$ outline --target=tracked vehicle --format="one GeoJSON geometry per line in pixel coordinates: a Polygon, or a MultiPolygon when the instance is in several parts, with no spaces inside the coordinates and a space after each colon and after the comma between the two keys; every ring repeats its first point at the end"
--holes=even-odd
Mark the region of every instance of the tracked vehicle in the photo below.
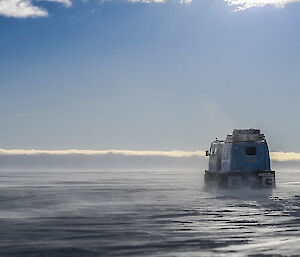
{"type": "Polygon", "coordinates": [[[204,179],[205,185],[208,188],[212,187],[231,188],[243,187],[260,188],[275,188],[275,172],[271,170],[270,163],[270,159],[268,147],[265,137],[258,129],[235,129],[232,134],[227,136],[226,140],[222,141],[217,139],[212,143],[209,151],[206,151],[206,156],[209,156],[209,169],[205,171],[204,179]]]}

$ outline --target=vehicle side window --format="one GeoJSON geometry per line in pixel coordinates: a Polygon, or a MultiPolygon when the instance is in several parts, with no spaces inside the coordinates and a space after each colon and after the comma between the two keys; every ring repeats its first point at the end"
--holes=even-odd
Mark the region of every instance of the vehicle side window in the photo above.
{"type": "Polygon", "coordinates": [[[245,153],[246,155],[250,155],[251,156],[256,155],[256,147],[246,147],[245,149],[245,153]]]}
{"type": "Polygon", "coordinates": [[[211,149],[211,154],[212,156],[216,155],[217,151],[217,148],[215,147],[211,149]]]}

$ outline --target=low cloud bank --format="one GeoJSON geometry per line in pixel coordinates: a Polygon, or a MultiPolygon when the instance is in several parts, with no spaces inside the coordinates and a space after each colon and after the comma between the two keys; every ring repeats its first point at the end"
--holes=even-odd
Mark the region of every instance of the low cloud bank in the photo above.
{"type": "Polygon", "coordinates": [[[195,151],[191,152],[185,151],[142,151],[120,150],[105,150],[101,151],[93,150],[10,150],[0,149],[0,170],[36,170],[40,171],[47,170],[58,170],[60,169],[67,170],[138,170],[203,170],[207,165],[207,160],[204,158],[205,152],[201,151],[195,151]]]}
{"type": "MultiPolygon", "coordinates": [[[[200,170],[202,171],[207,168],[208,162],[204,151],[181,151],[177,150],[169,151],[144,151],[122,150],[24,150],[16,149],[14,150],[0,149],[0,170],[56,170],[60,169],[75,170],[80,170],[84,169],[89,170],[200,170]]],[[[273,166],[288,167],[299,167],[300,163],[300,153],[288,152],[272,152],[271,157],[273,166]]]]}
{"type": "MultiPolygon", "coordinates": [[[[176,158],[189,157],[205,157],[205,151],[183,151],[179,150],[165,151],[146,151],[124,150],[80,150],[76,149],[66,150],[37,150],[33,149],[29,150],[15,149],[7,150],[9,149],[0,149],[0,155],[14,156],[21,155],[29,156],[44,155],[79,155],[87,156],[88,155],[95,156],[112,155],[135,156],[154,157],[152,156],[165,157],[172,157],[176,158]]],[[[300,161],[300,153],[290,152],[272,152],[270,153],[272,161],[279,161],[283,162],[288,161],[300,161]]]]}
{"type": "Polygon", "coordinates": [[[69,150],[26,150],[14,149],[10,150],[4,149],[0,149],[0,155],[100,155],[105,155],[110,154],[130,156],[154,156],[177,157],[186,157],[201,156],[205,156],[205,151],[182,151],[178,150],[166,151],[145,151],[123,150],[79,150],[75,149],[69,150]]]}
{"type": "Polygon", "coordinates": [[[270,155],[272,160],[281,162],[294,161],[300,161],[300,153],[290,152],[271,152],[270,155]]]}

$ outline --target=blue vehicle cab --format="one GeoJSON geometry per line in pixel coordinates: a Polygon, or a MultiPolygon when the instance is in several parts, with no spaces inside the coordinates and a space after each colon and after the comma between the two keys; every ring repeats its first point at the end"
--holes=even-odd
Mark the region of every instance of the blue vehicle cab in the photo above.
{"type": "Polygon", "coordinates": [[[212,143],[209,151],[206,151],[206,155],[209,156],[209,169],[205,171],[204,180],[206,186],[209,187],[214,186],[231,188],[234,187],[241,187],[246,186],[254,188],[271,188],[275,187],[275,172],[271,170],[270,163],[269,149],[264,135],[257,129],[235,129],[231,135],[228,135],[225,141],[216,140],[212,143]]]}

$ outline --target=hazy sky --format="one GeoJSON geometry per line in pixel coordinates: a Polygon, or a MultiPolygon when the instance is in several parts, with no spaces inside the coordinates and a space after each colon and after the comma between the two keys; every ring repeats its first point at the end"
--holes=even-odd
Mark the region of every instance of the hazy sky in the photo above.
{"type": "Polygon", "coordinates": [[[0,0],[0,133],[0,148],[37,149],[110,149],[161,150],[177,149],[186,150],[207,149],[212,139],[225,137],[234,128],[260,127],[267,137],[272,151],[300,151],[300,121],[299,117],[300,103],[300,4],[295,0],[229,0],[159,1],[125,1],[119,0],[105,1],[95,0],[81,1],[57,0],[47,1],[13,0],[0,0]]]}

